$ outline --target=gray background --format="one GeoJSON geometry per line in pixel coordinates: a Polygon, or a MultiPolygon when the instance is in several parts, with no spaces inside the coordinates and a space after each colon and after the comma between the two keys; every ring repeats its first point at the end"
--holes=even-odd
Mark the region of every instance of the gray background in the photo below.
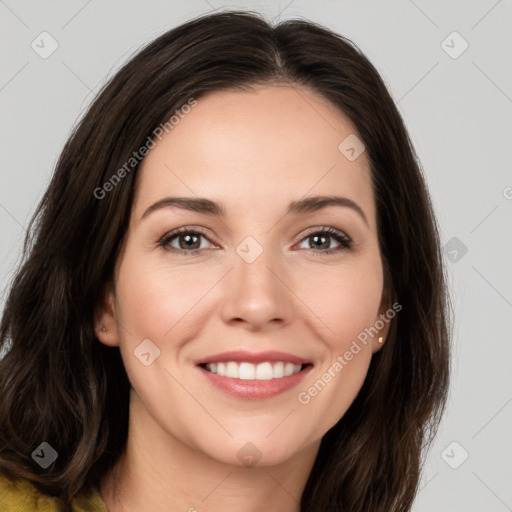
{"type": "Polygon", "coordinates": [[[440,224],[455,311],[453,375],[448,411],[426,463],[414,512],[451,511],[512,511],[512,378],[510,368],[512,349],[511,323],[512,303],[512,174],[511,170],[512,120],[512,2],[508,0],[450,1],[400,0],[384,1],[324,1],[242,2],[222,4],[220,0],[162,1],[28,1],[0,0],[0,106],[1,154],[0,177],[0,305],[3,309],[6,289],[19,258],[26,225],[47,184],[59,154],[72,126],[102,85],[134,51],[163,32],[191,18],[214,9],[239,8],[260,11],[275,21],[300,16],[320,23],[352,39],[367,54],[383,76],[405,120],[422,163],[440,224]],[[38,36],[46,30],[59,45],[54,53],[43,59],[31,46],[33,40],[39,52],[50,50],[52,42],[47,36],[38,36]]]}

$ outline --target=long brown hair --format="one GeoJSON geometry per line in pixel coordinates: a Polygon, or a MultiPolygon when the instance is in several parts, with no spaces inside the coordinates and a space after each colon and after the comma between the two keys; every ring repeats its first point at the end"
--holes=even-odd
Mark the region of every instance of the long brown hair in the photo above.
{"type": "Polygon", "coordinates": [[[449,308],[439,238],[432,207],[416,155],[396,107],[376,69],[352,42],[312,22],[296,19],[273,26],[256,13],[231,11],[201,16],[163,34],[127,62],[102,90],[66,142],[51,181],[33,217],[25,240],[23,261],[12,282],[3,313],[0,330],[0,350],[9,350],[0,362],[0,469],[10,476],[29,479],[40,491],[60,497],[66,508],[81,487],[96,482],[115,463],[126,445],[130,386],[118,349],[107,348],[94,337],[94,309],[105,286],[113,281],[113,270],[128,223],[138,165],[126,169],[126,162],[174,112],[192,98],[199,100],[204,93],[225,89],[248,89],[254,85],[282,83],[309,88],[329,101],[350,119],[366,147],[377,206],[379,240],[385,273],[385,292],[401,304],[402,311],[392,320],[387,342],[373,357],[364,385],[346,414],[325,435],[301,500],[301,511],[388,512],[409,511],[417,490],[424,451],[430,446],[445,407],[449,376],[449,308]],[[43,440],[56,449],[59,458],[43,471],[30,456],[43,440]],[[123,179],[108,188],[108,195],[97,192],[124,165],[123,179]]]}

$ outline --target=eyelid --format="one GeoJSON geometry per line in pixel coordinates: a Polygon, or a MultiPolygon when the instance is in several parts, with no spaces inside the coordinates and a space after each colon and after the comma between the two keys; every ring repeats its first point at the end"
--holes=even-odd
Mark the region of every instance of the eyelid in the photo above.
{"type": "Polygon", "coordinates": [[[309,228],[300,235],[301,240],[306,237],[316,233],[324,233],[326,232],[330,234],[336,234],[342,236],[348,240],[352,240],[343,230],[330,226],[324,225],[320,227],[315,227],[309,228]]]}

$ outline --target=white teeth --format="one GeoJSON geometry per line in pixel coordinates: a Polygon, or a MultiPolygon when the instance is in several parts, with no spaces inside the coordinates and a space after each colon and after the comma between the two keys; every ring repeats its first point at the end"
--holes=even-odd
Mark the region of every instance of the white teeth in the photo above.
{"type": "Polygon", "coordinates": [[[284,376],[288,376],[293,374],[294,372],[295,365],[289,362],[287,362],[284,367],[284,376]]]}
{"type": "Polygon", "coordinates": [[[284,363],[282,362],[278,362],[273,365],[273,374],[274,378],[280,378],[284,376],[284,363]]]}
{"type": "Polygon", "coordinates": [[[235,362],[227,362],[226,367],[225,376],[228,377],[235,378],[239,378],[239,371],[238,364],[235,362]]]}
{"type": "Polygon", "coordinates": [[[241,362],[239,366],[239,377],[240,379],[247,380],[254,379],[255,377],[256,368],[254,364],[249,363],[245,362],[241,362]]]}
{"type": "Polygon", "coordinates": [[[298,373],[302,369],[301,365],[296,365],[290,362],[264,362],[257,365],[246,362],[239,363],[234,361],[211,363],[206,364],[206,370],[224,377],[237,378],[243,380],[269,380],[289,376],[298,373]]]}
{"type": "Polygon", "coordinates": [[[273,371],[272,364],[269,362],[263,362],[265,363],[258,364],[256,368],[256,379],[259,380],[271,380],[273,377],[273,371]]]}

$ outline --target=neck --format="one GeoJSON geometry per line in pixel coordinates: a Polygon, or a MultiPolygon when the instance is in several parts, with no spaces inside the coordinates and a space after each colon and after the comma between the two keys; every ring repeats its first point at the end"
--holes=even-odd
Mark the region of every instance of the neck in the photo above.
{"type": "Polygon", "coordinates": [[[146,413],[137,408],[138,414],[134,414],[133,389],[127,444],[123,454],[112,470],[101,479],[100,492],[110,512],[133,512],[143,510],[154,512],[167,512],[171,510],[194,512],[205,510],[212,512],[279,510],[283,512],[300,512],[300,500],[319,447],[319,442],[306,448],[289,459],[277,465],[252,467],[229,465],[214,459],[184,443],[163,429],[146,413]]]}

